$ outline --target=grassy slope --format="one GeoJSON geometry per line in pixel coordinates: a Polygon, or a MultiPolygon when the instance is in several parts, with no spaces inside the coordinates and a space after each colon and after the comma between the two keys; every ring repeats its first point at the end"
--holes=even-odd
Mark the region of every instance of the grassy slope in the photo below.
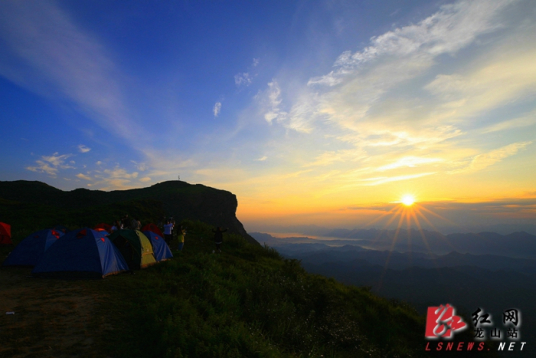
{"type": "MultiPolygon", "coordinates": [[[[74,281],[73,285],[81,285],[87,293],[102,298],[96,301],[98,307],[93,316],[90,331],[97,336],[90,352],[77,352],[78,356],[141,357],[417,357],[424,355],[424,317],[420,316],[409,306],[377,297],[364,288],[345,286],[331,279],[305,273],[298,261],[282,259],[274,250],[249,244],[240,236],[225,234],[222,254],[213,254],[211,227],[198,222],[185,222],[189,229],[184,251],[171,260],[137,272],[133,275],[124,274],[97,281],[74,281]]],[[[7,248],[1,248],[3,258],[7,248]]]]}

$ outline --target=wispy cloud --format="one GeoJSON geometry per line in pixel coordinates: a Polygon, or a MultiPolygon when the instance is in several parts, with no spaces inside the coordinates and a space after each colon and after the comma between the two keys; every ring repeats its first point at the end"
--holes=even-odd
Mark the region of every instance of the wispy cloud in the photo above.
{"type": "MultiPolygon", "coordinates": [[[[347,129],[359,132],[367,132],[366,123],[364,129],[362,124],[378,116],[372,114],[385,105],[398,85],[416,78],[428,71],[435,63],[435,58],[443,54],[454,54],[471,43],[479,36],[499,28],[501,24],[496,21],[496,14],[512,1],[498,1],[491,3],[483,1],[462,1],[455,4],[443,6],[438,12],[416,24],[396,29],[371,39],[371,45],[363,50],[355,53],[347,51],[340,55],[334,65],[335,69],[327,75],[311,78],[308,84],[317,88],[317,95],[314,106],[308,105],[310,120],[320,119],[329,120],[347,129]]],[[[377,130],[394,119],[384,117],[373,127],[377,130]]],[[[296,103],[294,107],[303,107],[303,103],[296,103]]]]}
{"type": "Polygon", "coordinates": [[[58,169],[50,164],[39,160],[35,162],[39,165],[35,166],[30,166],[25,168],[30,171],[46,173],[53,177],[57,176],[58,169]]]}
{"type": "Polygon", "coordinates": [[[182,172],[191,171],[202,165],[192,158],[172,151],[162,152],[151,149],[144,149],[143,154],[147,159],[143,168],[147,170],[146,177],[150,177],[154,180],[158,180],[176,178],[182,172]]]}
{"type": "Polygon", "coordinates": [[[52,177],[56,177],[60,169],[75,169],[70,165],[65,163],[66,159],[72,156],[72,154],[68,154],[60,155],[57,151],[53,155],[49,156],[42,156],[40,160],[36,160],[37,166],[30,166],[26,167],[27,170],[35,172],[39,172],[48,174],[52,177]]]}
{"type": "Polygon", "coordinates": [[[409,175],[396,176],[390,177],[376,177],[372,178],[362,179],[363,185],[373,186],[387,183],[397,181],[407,180],[419,178],[435,174],[437,173],[433,172],[427,172],[425,173],[421,173],[409,175]]]}
{"type": "Polygon", "coordinates": [[[86,153],[92,150],[88,147],[84,145],[79,145],[78,148],[81,153],[86,153]]]}
{"type": "Polygon", "coordinates": [[[493,150],[487,153],[477,155],[473,157],[465,167],[449,172],[452,174],[467,172],[471,172],[478,171],[484,169],[501,161],[506,158],[516,154],[523,149],[533,143],[529,141],[530,142],[523,142],[513,143],[509,145],[493,150]]]}
{"type": "Polygon", "coordinates": [[[245,72],[246,73],[241,73],[237,74],[234,76],[235,84],[238,86],[247,86],[251,85],[252,81],[252,79],[249,73],[245,72]]]}
{"type": "Polygon", "coordinates": [[[495,108],[499,108],[514,101],[519,101],[531,96],[536,92],[536,65],[533,60],[536,55],[536,49],[519,53],[514,56],[507,56],[503,53],[491,56],[479,63],[479,69],[471,69],[470,73],[443,74],[437,75],[435,79],[424,87],[441,100],[441,107],[438,107],[438,113],[443,112],[446,118],[467,118],[495,108]]]}
{"type": "Polygon", "coordinates": [[[335,163],[348,163],[357,162],[362,160],[368,157],[368,154],[363,150],[359,148],[349,149],[333,151],[328,151],[323,153],[318,156],[310,163],[305,165],[305,167],[316,166],[324,166],[329,165],[335,163]]]}
{"type": "MultiPolygon", "coordinates": [[[[362,51],[356,52],[347,51],[340,55],[335,64],[336,69],[327,75],[313,78],[309,81],[309,85],[320,84],[334,86],[347,81],[348,77],[360,71],[364,71],[366,65],[372,62],[378,63],[387,58],[388,62],[400,64],[392,70],[398,71],[402,70],[401,76],[395,76],[394,81],[397,82],[433,64],[432,59],[437,56],[446,53],[453,54],[475,40],[477,36],[498,29],[501,25],[494,20],[496,14],[512,1],[508,0],[490,2],[479,0],[481,1],[461,1],[454,4],[442,6],[440,10],[417,24],[395,29],[382,35],[371,38],[371,45],[362,51]],[[403,58],[409,58],[417,60],[416,67],[403,58]],[[391,55],[396,58],[388,59],[391,55]]],[[[395,82],[387,81],[379,85],[391,85],[395,82]]],[[[377,89],[381,92],[381,86],[377,89]]]]}
{"type": "Polygon", "coordinates": [[[80,173],[76,175],[77,178],[89,181],[93,180],[92,179],[91,177],[82,173],[80,173]]]}
{"type": "Polygon", "coordinates": [[[81,29],[65,11],[54,2],[38,2],[24,3],[16,1],[2,1],[0,5],[0,39],[4,45],[3,49],[4,55],[0,61],[0,74],[11,81],[43,96],[61,101],[67,99],[73,102],[75,108],[106,129],[121,137],[129,139],[142,137],[137,124],[130,119],[124,101],[117,68],[105,49],[96,39],[81,29]]]}
{"type": "Polygon", "coordinates": [[[536,125],[536,110],[516,118],[504,121],[491,125],[487,127],[483,128],[482,133],[489,133],[526,127],[536,125]]]}
{"type": "Polygon", "coordinates": [[[117,166],[111,169],[96,170],[91,173],[93,177],[91,183],[86,185],[103,190],[129,189],[142,186],[142,183],[147,182],[144,178],[138,180],[139,173],[135,171],[134,172],[130,172],[123,168],[117,166]]]}
{"type": "Polygon", "coordinates": [[[258,66],[260,62],[260,58],[253,58],[251,66],[249,66],[249,71],[247,72],[243,72],[239,73],[234,76],[235,85],[238,87],[246,87],[250,86],[253,82],[253,80],[257,75],[256,73],[252,73],[252,71],[256,71],[254,69],[258,66]]]}
{"type": "Polygon", "coordinates": [[[133,160],[131,160],[131,163],[133,163],[137,169],[137,170],[141,171],[145,171],[149,169],[147,163],[143,162],[137,162],[133,160]]]}
{"type": "Polygon", "coordinates": [[[220,102],[216,102],[213,108],[213,111],[214,117],[218,117],[221,111],[222,103],[220,102]]]}
{"type": "Polygon", "coordinates": [[[278,121],[283,121],[286,117],[288,113],[281,111],[280,106],[282,101],[281,94],[281,90],[277,81],[273,80],[272,82],[268,83],[268,88],[264,91],[259,92],[255,97],[258,102],[261,106],[261,110],[264,118],[268,123],[272,123],[274,120],[278,121]]]}
{"type": "Polygon", "coordinates": [[[409,167],[411,168],[428,164],[436,163],[444,160],[440,158],[422,158],[410,156],[406,157],[401,158],[395,162],[377,168],[378,171],[383,171],[395,169],[403,167],[409,167]]]}

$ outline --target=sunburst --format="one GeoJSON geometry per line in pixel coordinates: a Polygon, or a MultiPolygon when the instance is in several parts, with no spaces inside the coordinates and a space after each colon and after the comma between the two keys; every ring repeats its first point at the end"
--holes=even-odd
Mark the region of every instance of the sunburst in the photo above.
{"type": "Polygon", "coordinates": [[[415,195],[407,193],[403,195],[395,204],[391,209],[384,213],[368,224],[370,226],[379,221],[383,221],[383,219],[387,219],[383,229],[382,228],[374,241],[379,240],[381,233],[389,228],[392,224],[397,222],[396,227],[392,241],[388,250],[389,254],[384,265],[384,270],[379,279],[378,286],[381,287],[383,283],[383,277],[387,271],[392,253],[397,245],[397,241],[401,238],[404,226],[406,227],[409,250],[410,255],[412,251],[411,231],[414,227],[420,234],[421,239],[428,253],[432,253],[431,247],[421,223],[421,220],[430,226],[433,230],[438,231],[437,229],[427,217],[427,215],[431,215],[450,223],[455,224],[442,216],[424,207],[422,203],[417,203],[415,195]]]}
{"type": "Polygon", "coordinates": [[[405,194],[402,198],[401,200],[402,204],[403,204],[408,207],[413,205],[415,202],[416,201],[415,198],[412,194],[405,194]]]}

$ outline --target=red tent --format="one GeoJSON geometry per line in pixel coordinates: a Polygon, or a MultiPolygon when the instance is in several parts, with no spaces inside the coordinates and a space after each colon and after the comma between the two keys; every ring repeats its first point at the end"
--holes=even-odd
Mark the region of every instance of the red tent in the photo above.
{"type": "Polygon", "coordinates": [[[8,224],[1,222],[0,223],[0,244],[12,244],[11,235],[11,226],[8,224]]]}
{"type": "Polygon", "coordinates": [[[151,223],[142,227],[141,231],[151,231],[163,238],[164,236],[162,232],[158,227],[158,226],[152,223],[151,223]]]}
{"type": "Polygon", "coordinates": [[[112,231],[112,226],[108,224],[104,223],[100,223],[94,227],[94,230],[100,231],[104,230],[111,234],[112,231]]]}

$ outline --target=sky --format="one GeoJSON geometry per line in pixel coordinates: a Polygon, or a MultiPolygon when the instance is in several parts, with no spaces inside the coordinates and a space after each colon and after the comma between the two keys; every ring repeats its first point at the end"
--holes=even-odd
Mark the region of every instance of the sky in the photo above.
{"type": "Polygon", "coordinates": [[[288,225],[314,225],[351,228],[372,225],[380,217],[391,217],[404,194],[412,194],[420,208],[422,224],[449,226],[536,223],[536,2],[531,0],[409,1],[335,0],[285,1],[16,1],[0,1],[0,123],[3,129],[0,144],[0,181],[37,180],[67,191],[79,188],[109,191],[145,187],[164,181],[179,179],[230,191],[238,197],[237,215],[248,231],[288,225]]]}

